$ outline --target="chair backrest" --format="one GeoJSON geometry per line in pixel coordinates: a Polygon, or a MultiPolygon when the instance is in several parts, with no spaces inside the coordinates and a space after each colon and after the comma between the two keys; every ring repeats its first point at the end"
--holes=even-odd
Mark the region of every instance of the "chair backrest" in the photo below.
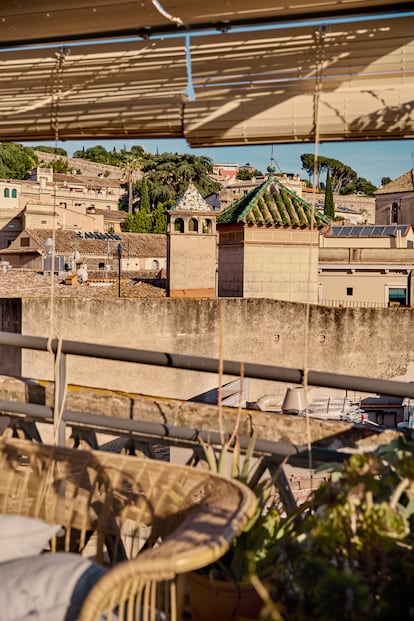
{"type": "Polygon", "coordinates": [[[0,512],[21,514],[60,524],[65,528],[65,538],[51,541],[52,551],[61,550],[81,553],[113,567],[92,590],[85,603],[81,621],[97,620],[105,613],[109,619],[114,610],[119,616],[133,609],[138,613],[130,618],[164,612],[170,620],[176,618],[177,611],[176,576],[202,567],[219,558],[256,510],[256,498],[250,490],[236,481],[220,477],[207,470],[176,465],[158,461],[97,451],[86,451],[36,444],[28,441],[0,439],[0,512]]]}

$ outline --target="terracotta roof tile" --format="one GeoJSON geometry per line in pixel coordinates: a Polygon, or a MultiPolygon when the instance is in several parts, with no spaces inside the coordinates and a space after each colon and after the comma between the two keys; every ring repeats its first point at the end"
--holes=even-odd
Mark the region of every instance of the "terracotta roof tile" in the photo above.
{"type": "Polygon", "coordinates": [[[414,170],[412,169],[399,177],[395,180],[390,182],[385,185],[380,187],[374,194],[385,194],[401,192],[414,192],[414,170]]]}
{"type": "Polygon", "coordinates": [[[53,173],[53,180],[57,183],[62,184],[66,183],[73,184],[77,184],[86,186],[90,186],[96,188],[109,187],[121,187],[119,186],[126,183],[119,179],[82,175],[76,175],[64,173],[53,173]]]}
{"type": "MultiPolygon", "coordinates": [[[[118,233],[119,240],[108,239],[89,239],[80,237],[76,231],[55,230],[55,254],[60,255],[68,255],[77,250],[83,256],[106,256],[109,245],[111,253],[120,242],[124,253],[128,252],[131,257],[166,257],[167,235],[160,234],[118,233]]],[[[53,236],[53,231],[46,229],[25,229],[8,248],[0,253],[6,253],[21,252],[20,238],[27,235],[31,238],[30,247],[24,247],[25,252],[38,252],[39,248],[44,249],[46,239],[53,236]]]]}
{"type": "MultiPolygon", "coordinates": [[[[283,185],[271,175],[264,183],[254,188],[247,194],[234,202],[220,214],[217,220],[217,225],[238,223],[271,226],[299,227],[306,228],[312,226],[312,206],[283,185]]],[[[330,224],[330,219],[314,210],[314,226],[320,228],[330,224]]]]}

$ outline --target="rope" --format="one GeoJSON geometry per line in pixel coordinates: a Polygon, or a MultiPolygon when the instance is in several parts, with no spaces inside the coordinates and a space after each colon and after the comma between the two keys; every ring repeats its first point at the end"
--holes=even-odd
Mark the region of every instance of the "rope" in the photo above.
{"type": "MultiPolygon", "coordinates": [[[[314,34],[316,48],[315,61],[316,68],[315,73],[315,81],[313,102],[314,106],[313,115],[314,129],[314,160],[313,183],[313,194],[315,194],[316,188],[316,182],[319,178],[318,171],[318,160],[320,117],[320,97],[322,89],[323,75],[325,32],[325,26],[320,26],[314,34]]],[[[313,488],[313,477],[312,442],[308,401],[309,342],[310,330],[310,303],[306,304],[305,330],[304,361],[303,365],[304,371],[302,384],[304,388],[306,400],[305,418],[306,420],[306,436],[308,455],[308,465],[311,491],[313,488]]],[[[308,285],[310,290],[310,284],[312,260],[312,242],[313,232],[315,225],[315,201],[313,199],[311,209],[310,245],[309,245],[310,259],[308,263],[309,268],[308,273],[308,285]]]]}
{"type": "Polygon", "coordinates": [[[63,391],[62,396],[60,396],[61,388],[61,380],[60,373],[62,358],[62,338],[58,338],[54,365],[54,378],[55,382],[54,389],[54,417],[53,421],[54,437],[54,442],[57,446],[59,439],[59,430],[63,415],[67,391],[67,377],[66,364],[64,369],[63,384],[63,391]]]}
{"type": "MultiPolygon", "coordinates": [[[[54,357],[53,371],[54,379],[54,412],[53,429],[54,443],[57,445],[59,441],[59,428],[62,421],[67,389],[66,366],[64,370],[64,388],[61,396],[62,341],[62,338],[57,337],[56,333],[55,310],[55,280],[56,232],[57,214],[56,210],[57,198],[57,187],[53,178],[52,245],[50,275],[50,306],[49,333],[47,345],[47,349],[54,357]],[[52,343],[55,338],[57,339],[56,353],[53,350],[52,343]]],[[[57,149],[59,138],[59,107],[62,95],[63,77],[64,64],[69,52],[69,48],[63,47],[58,50],[55,54],[56,61],[51,78],[51,112],[50,121],[55,140],[55,148],[57,149]]]]}

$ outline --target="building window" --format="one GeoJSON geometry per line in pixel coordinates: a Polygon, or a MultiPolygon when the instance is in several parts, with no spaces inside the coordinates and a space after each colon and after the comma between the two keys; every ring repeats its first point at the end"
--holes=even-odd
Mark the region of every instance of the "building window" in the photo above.
{"type": "Polygon", "coordinates": [[[9,239],[7,241],[7,247],[11,246],[11,243],[12,245],[13,240],[9,239]]]}
{"type": "Polygon", "coordinates": [[[12,195],[11,193],[12,198],[17,198],[17,189],[13,188],[15,189],[12,189],[12,195]]]}
{"type": "Polygon", "coordinates": [[[174,223],[174,231],[181,233],[184,233],[184,222],[182,218],[177,218],[174,223]]]}
{"type": "Polygon", "coordinates": [[[204,220],[202,229],[203,233],[207,234],[211,234],[212,232],[212,221],[209,219],[205,219],[207,220],[204,220]]]}
{"type": "Polygon", "coordinates": [[[194,218],[191,218],[189,221],[189,231],[194,232],[198,232],[198,220],[194,218]]]}
{"type": "Polygon", "coordinates": [[[159,268],[159,261],[155,259],[152,262],[152,269],[154,270],[158,270],[159,268]]]}
{"type": "Polygon", "coordinates": [[[407,292],[405,287],[389,287],[388,294],[388,298],[389,306],[407,306],[407,292]]]}
{"type": "Polygon", "coordinates": [[[27,237],[25,238],[21,238],[20,243],[21,243],[21,247],[29,247],[30,243],[30,239],[27,237]]]}
{"type": "Polygon", "coordinates": [[[4,196],[5,198],[9,198],[10,194],[9,188],[5,188],[4,191],[4,196]]]}
{"type": "Polygon", "coordinates": [[[353,287],[347,287],[346,290],[346,295],[349,296],[353,296],[353,287]]]}
{"type": "Polygon", "coordinates": [[[394,224],[398,224],[398,216],[399,206],[395,201],[392,205],[391,212],[391,223],[394,224]]]}

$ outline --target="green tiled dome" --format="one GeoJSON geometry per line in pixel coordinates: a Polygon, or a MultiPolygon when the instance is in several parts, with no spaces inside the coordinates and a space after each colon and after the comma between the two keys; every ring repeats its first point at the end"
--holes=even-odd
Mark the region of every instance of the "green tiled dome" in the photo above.
{"type": "Polygon", "coordinates": [[[305,228],[313,227],[320,228],[330,224],[330,219],[312,208],[312,206],[282,184],[271,175],[263,184],[255,188],[242,198],[234,202],[220,214],[217,220],[217,224],[233,224],[237,223],[252,224],[267,226],[281,226],[305,228]]]}

